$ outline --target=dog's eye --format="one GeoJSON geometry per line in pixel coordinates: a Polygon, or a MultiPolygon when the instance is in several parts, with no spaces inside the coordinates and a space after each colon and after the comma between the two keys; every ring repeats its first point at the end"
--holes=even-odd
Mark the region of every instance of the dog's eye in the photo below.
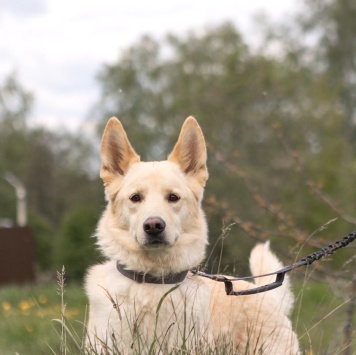
{"type": "Polygon", "coordinates": [[[180,198],[179,196],[173,193],[170,193],[168,196],[168,201],[171,202],[177,202],[180,198]]]}
{"type": "Polygon", "coordinates": [[[138,202],[139,202],[143,199],[142,198],[140,194],[134,194],[130,196],[130,200],[135,203],[138,202]]]}

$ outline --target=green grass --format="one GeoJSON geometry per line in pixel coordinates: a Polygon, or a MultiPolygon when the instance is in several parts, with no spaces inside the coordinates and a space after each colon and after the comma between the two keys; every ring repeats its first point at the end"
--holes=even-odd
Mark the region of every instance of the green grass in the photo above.
{"type": "MultiPolygon", "coordinates": [[[[344,328],[346,324],[350,293],[348,289],[343,287],[340,288],[340,284],[333,284],[325,282],[315,282],[309,281],[304,284],[302,283],[294,285],[294,290],[299,292],[293,314],[293,322],[300,341],[301,348],[305,350],[307,354],[331,354],[329,355],[343,354],[345,337],[344,328]]],[[[355,327],[356,321],[356,315],[353,316],[353,337],[352,350],[349,354],[356,354],[356,331],[355,327]]]]}
{"type": "MultiPolygon", "coordinates": [[[[22,355],[33,354],[49,354],[53,353],[60,354],[61,336],[61,324],[53,319],[61,319],[61,299],[58,293],[58,286],[54,281],[53,284],[37,286],[33,285],[23,286],[10,286],[0,288],[0,354],[18,354],[22,355]]],[[[82,286],[74,285],[65,286],[65,294],[64,294],[66,306],[65,313],[65,318],[70,328],[82,339],[83,335],[85,317],[87,301],[82,286]]],[[[75,348],[73,341],[70,336],[67,339],[69,348],[75,348]]]]}
{"type": "MultiPolygon", "coordinates": [[[[65,336],[66,353],[63,347],[62,325],[58,320],[62,320],[61,307],[61,296],[58,290],[59,286],[54,282],[48,285],[9,286],[0,288],[0,354],[36,355],[41,354],[79,354],[84,334],[84,324],[86,316],[87,302],[83,289],[81,285],[71,284],[65,287],[64,300],[65,305],[64,320],[71,333],[65,336]]],[[[342,346],[344,339],[343,329],[345,324],[347,309],[347,304],[343,304],[347,293],[345,289],[334,289],[330,284],[326,283],[308,281],[304,284],[295,282],[294,289],[298,294],[293,319],[300,341],[302,349],[308,354],[342,354],[342,346]]],[[[354,340],[352,354],[356,354],[356,344],[354,340]]]]}

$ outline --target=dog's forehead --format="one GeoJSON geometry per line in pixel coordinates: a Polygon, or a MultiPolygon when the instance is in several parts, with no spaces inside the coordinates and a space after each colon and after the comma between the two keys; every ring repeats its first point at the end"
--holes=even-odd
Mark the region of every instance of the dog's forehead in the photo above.
{"type": "Polygon", "coordinates": [[[167,161],[154,161],[152,162],[141,162],[133,164],[130,168],[125,178],[126,183],[130,184],[143,183],[153,183],[160,185],[174,185],[185,184],[185,176],[177,164],[167,161]]]}
{"type": "Polygon", "coordinates": [[[170,173],[174,174],[178,171],[180,171],[180,169],[178,165],[169,161],[152,161],[148,162],[139,162],[132,165],[129,172],[133,174],[141,174],[150,175],[160,173],[168,174],[170,173]]]}

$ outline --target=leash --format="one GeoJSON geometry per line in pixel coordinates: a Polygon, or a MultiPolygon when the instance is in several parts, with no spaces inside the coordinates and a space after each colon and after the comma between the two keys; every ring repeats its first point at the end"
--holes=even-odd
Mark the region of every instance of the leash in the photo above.
{"type": "Polygon", "coordinates": [[[306,256],[297,262],[280,270],[271,273],[255,276],[251,276],[239,278],[230,278],[220,275],[209,274],[196,270],[191,270],[192,273],[198,276],[205,277],[218,282],[224,282],[226,294],[235,296],[256,294],[269,291],[282,286],[286,273],[303,266],[310,265],[324,257],[333,253],[339,249],[345,247],[356,239],[356,230],[332,244],[306,256]],[[276,275],[275,281],[269,284],[250,289],[238,291],[233,291],[233,282],[236,281],[252,279],[275,275],[276,275]]]}

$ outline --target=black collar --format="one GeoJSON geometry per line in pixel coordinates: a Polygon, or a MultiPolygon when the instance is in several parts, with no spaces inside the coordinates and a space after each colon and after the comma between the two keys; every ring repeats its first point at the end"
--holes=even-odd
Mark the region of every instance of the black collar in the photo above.
{"type": "Polygon", "coordinates": [[[151,275],[151,274],[140,272],[136,272],[131,270],[127,270],[125,265],[123,265],[117,262],[117,269],[121,274],[134,281],[138,283],[164,284],[176,284],[182,282],[185,278],[188,272],[188,270],[179,273],[173,274],[169,274],[165,276],[160,277],[151,275]]]}

